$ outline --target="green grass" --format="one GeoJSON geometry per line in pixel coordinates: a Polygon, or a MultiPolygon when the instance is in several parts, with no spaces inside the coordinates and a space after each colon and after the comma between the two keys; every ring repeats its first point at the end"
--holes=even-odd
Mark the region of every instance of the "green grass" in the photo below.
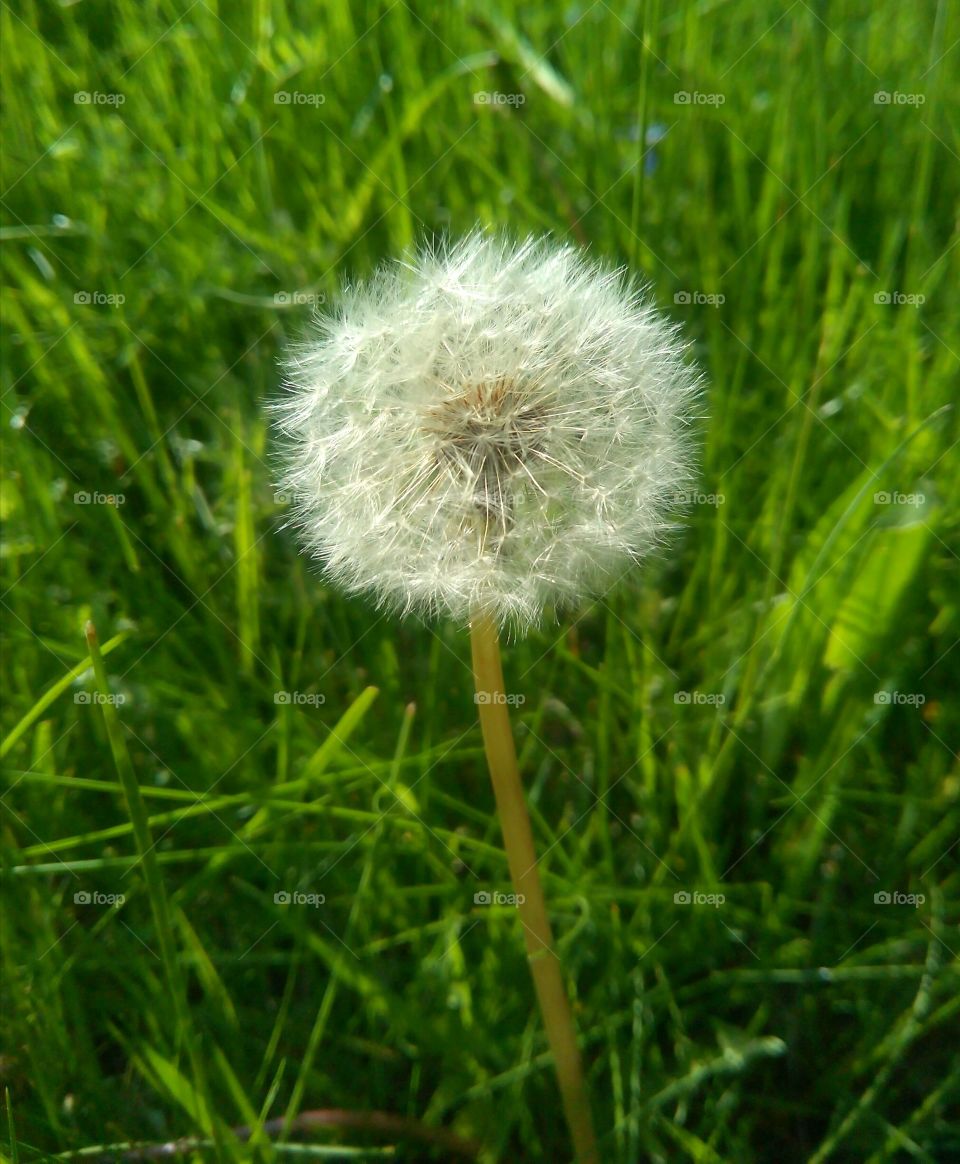
{"type": "MultiPolygon", "coordinates": [[[[452,626],[400,623],[337,595],[298,555],[275,497],[263,402],[277,390],[279,354],[310,313],[276,293],[327,296],[421,236],[486,223],[571,237],[642,274],[663,306],[686,325],[711,384],[703,436],[702,501],[669,552],[572,618],[508,648],[507,685],[527,698],[515,719],[547,892],[573,995],[605,1161],[943,1161],[960,1155],[956,1050],[960,696],[957,387],[958,10],[949,4],[877,5],[867,0],[501,5],[131,3],[35,4],[3,4],[4,469],[3,1030],[4,1150],[24,1163],[103,1144],[199,1137],[195,1160],[284,1160],[276,1131],[244,1147],[228,1129],[317,1109],[378,1110],[482,1142],[485,1162],[570,1159],[514,911],[474,905],[477,890],[509,887],[473,706],[467,635],[452,626]],[[105,655],[95,674],[83,634],[94,621],[105,655]],[[279,891],[324,895],[322,905],[274,903],[279,891]],[[475,104],[478,91],[525,96],[524,104],[475,104]],[[74,503],[81,492],[124,495],[118,506],[74,503]],[[879,891],[924,895],[921,905],[875,902],[879,891]],[[324,102],[275,104],[275,92],[323,94],[324,102]],[[724,895],[722,905],[676,903],[679,892],[724,895]],[[279,690],[324,696],[311,704],[275,703],[279,690]],[[924,303],[876,303],[878,293],[924,296],[924,303]],[[877,90],[925,98],[877,105],[877,90]],[[725,98],[676,104],[678,91],[725,98]],[[126,98],[75,103],[79,91],[126,98]]],[[[451,1159],[408,1135],[293,1131],[314,1159],[451,1159]]]]}

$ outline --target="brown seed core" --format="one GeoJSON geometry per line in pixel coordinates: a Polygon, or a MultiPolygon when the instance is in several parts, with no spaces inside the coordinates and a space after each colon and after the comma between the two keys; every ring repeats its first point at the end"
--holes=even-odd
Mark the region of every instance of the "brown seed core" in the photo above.
{"type": "Polygon", "coordinates": [[[458,480],[471,482],[474,488],[473,499],[481,525],[481,549],[497,549],[512,526],[513,482],[519,474],[532,478],[527,462],[541,449],[546,410],[542,403],[530,399],[530,394],[509,377],[501,376],[494,380],[466,384],[462,390],[428,410],[424,428],[437,437],[436,461],[444,471],[458,480]]]}

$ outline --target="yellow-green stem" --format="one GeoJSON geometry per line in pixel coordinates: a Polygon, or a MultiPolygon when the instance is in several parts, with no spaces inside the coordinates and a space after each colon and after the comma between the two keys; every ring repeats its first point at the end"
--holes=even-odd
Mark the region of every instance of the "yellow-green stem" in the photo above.
{"type": "Polygon", "coordinates": [[[547,1037],[554,1059],[565,1117],[571,1132],[578,1164],[598,1164],[599,1160],[594,1129],[569,1002],[554,947],[537,862],[530,822],[519,773],[504,689],[497,627],[486,615],[478,614],[471,621],[471,646],[481,728],[513,885],[516,891],[529,964],[547,1037]]]}

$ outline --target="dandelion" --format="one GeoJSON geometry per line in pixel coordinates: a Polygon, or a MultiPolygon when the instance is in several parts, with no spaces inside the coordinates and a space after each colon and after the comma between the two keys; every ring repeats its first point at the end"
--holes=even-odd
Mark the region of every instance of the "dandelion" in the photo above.
{"type": "Polygon", "coordinates": [[[662,542],[692,476],[691,420],[701,385],[676,327],[666,322],[623,273],[590,260],[573,247],[533,238],[519,243],[477,230],[459,242],[424,249],[410,262],[381,268],[370,282],[345,291],[337,315],[318,317],[319,334],[291,352],[286,395],[274,408],[286,450],[281,487],[294,497],[292,521],[333,582],[400,612],[450,617],[470,627],[473,669],[482,733],[529,961],[577,1160],[596,1164],[599,1156],[570,1006],[553,943],[507,709],[499,645],[500,630],[524,631],[541,622],[548,607],[558,611],[609,585],[662,542]]]}
{"type": "Polygon", "coordinates": [[[690,417],[699,381],[683,360],[684,345],[679,335],[618,272],[589,261],[572,246],[531,239],[519,244],[477,231],[455,244],[425,250],[410,263],[383,268],[370,283],[345,292],[337,315],[319,317],[319,336],[295,349],[289,364],[288,392],[277,408],[279,427],[291,447],[281,487],[295,499],[291,519],[332,580],[350,592],[370,592],[382,607],[467,622],[479,612],[519,633],[540,622],[548,605],[560,610],[609,585],[660,543],[690,477],[690,417]]]}

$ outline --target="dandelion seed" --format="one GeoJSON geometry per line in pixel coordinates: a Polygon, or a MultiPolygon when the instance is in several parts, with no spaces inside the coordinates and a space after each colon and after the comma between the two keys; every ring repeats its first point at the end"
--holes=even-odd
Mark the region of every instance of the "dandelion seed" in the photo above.
{"type": "Polygon", "coordinates": [[[674,524],[676,499],[691,482],[691,421],[699,388],[698,374],[684,361],[685,343],[622,273],[592,261],[572,246],[532,238],[518,244],[477,230],[459,242],[424,249],[411,261],[382,268],[369,283],[345,291],[338,314],[319,317],[317,336],[296,348],[288,364],[287,392],[274,411],[288,450],[280,488],[296,497],[292,520],[333,581],[349,591],[371,593],[382,606],[465,622],[477,611],[520,632],[540,622],[548,605],[561,609],[606,586],[657,547],[674,524]]]}

